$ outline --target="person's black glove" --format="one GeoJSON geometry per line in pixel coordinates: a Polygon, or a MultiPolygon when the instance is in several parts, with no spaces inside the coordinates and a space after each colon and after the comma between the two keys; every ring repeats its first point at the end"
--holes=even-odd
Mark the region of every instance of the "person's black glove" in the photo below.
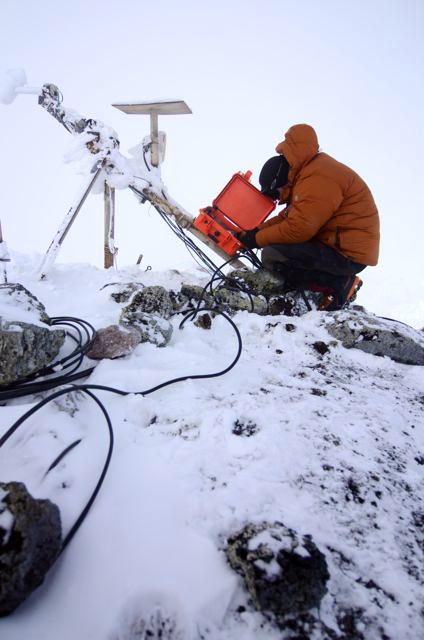
{"type": "Polygon", "coordinates": [[[258,232],[258,228],[254,228],[254,229],[248,231],[243,235],[241,235],[240,240],[244,245],[246,247],[250,249],[258,248],[258,244],[256,242],[256,233],[258,232]]]}

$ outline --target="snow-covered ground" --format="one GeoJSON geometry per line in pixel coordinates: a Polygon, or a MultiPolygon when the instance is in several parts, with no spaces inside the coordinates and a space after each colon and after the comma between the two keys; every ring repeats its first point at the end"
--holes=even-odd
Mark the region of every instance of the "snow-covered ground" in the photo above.
{"type": "MultiPolygon", "coordinates": [[[[249,522],[279,521],[303,535],[308,533],[326,557],[331,577],[319,614],[323,622],[341,638],[415,640],[424,637],[424,500],[424,372],[422,367],[402,365],[352,349],[347,350],[330,338],[323,325],[323,314],[314,311],[300,318],[264,317],[242,312],[233,317],[242,335],[243,349],[239,363],[223,377],[184,381],[147,396],[97,393],[111,416],[116,442],[110,469],[96,502],[73,541],[48,575],[44,584],[12,615],[0,620],[1,640],[115,640],[133,615],[149,615],[157,604],[177,616],[183,639],[236,640],[278,640],[292,636],[275,628],[250,607],[241,579],[228,567],[223,550],[226,538],[249,522]],[[354,613],[356,635],[342,636],[340,610],[354,613]],[[322,341],[329,347],[326,353],[316,345],[322,341]]],[[[34,497],[49,498],[60,507],[65,534],[74,522],[97,481],[107,450],[107,429],[99,409],[89,398],[74,394],[51,403],[25,424],[0,452],[0,481],[23,481],[34,497]],[[46,478],[44,473],[61,451],[78,438],[83,439],[46,478]]],[[[182,282],[205,283],[209,275],[197,268],[187,271],[145,272],[138,267],[105,271],[89,265],[55,265],[46,281],[36,280],[34,258],[16,255],[9,269],[9,280],[23,284],[43,302],[49,316],[72,315],[88,320],[98,329],[117,322],[121,306],[111,299],[108,283],[136,281],[178,290],[182,282]]],[[[87,382],[138,392],[178,376],[212,373],[224,369],[237,353],[237,340],[233,329],[223,317],[216,317],[209,331],[187,322],[180,331],[175,317],[173,338],[165,349],[142,343],[129,357],[100,361],[87,382]]],[[[0,407],[0,436],[37,399],[31,397],[0,407]]]]}

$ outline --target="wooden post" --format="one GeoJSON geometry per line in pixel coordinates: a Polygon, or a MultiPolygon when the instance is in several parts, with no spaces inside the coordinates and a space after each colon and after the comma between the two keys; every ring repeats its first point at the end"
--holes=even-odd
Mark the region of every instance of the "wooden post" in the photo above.
{"type": "Polygon", "coordinates": [[[104,268],[107,269],[114,266],[114,258],[115,250],[110,250],[114,247],[115,219],[115,189],[110,187],[105,181],[104,186],[104,268]]]}

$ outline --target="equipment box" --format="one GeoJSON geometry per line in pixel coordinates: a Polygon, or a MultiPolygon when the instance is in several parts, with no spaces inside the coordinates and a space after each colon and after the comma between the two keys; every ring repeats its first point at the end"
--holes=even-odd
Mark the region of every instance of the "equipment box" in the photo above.
{"type": "Polygon", "coordinates": [[[215,209],[215,217],[223,222],[226,226],[234,231],[245,231],[250,230],[262,223],[275,208],[275,202],[270,198],[261,193],[249,180],[252,172],[248,172],[244,175],[239,173],[235,174],[221,192],[214,200],[212,204],[215,209]]]}
{"type": "Polygon", "coordinates": [[[249,182],[251,171],[244,174],[239,173],[235,174],[221,192],[213,201],[212,206],[201,209],[199,214],[193,222],[194,227],[210,238],[215,243],[228,255],[234,255],[243,248],[243,243],[234,235],[240,232],[253,229],[263,222],[268,215],[274,210],[276,205],[272,199],[262,193],[249,182]]]}
{"type": "Polygon", "coordinates": [[[194,221],[194,225],[196,228],[207,236],[215,243],[226,253],[229,255],[235,255],[239,250],[243,248],[243,244],[234,236],[232,232],[225,228],[210,215],[211,211],[211,207],[205,209],[201,209],[199,214],[194,221]]]}

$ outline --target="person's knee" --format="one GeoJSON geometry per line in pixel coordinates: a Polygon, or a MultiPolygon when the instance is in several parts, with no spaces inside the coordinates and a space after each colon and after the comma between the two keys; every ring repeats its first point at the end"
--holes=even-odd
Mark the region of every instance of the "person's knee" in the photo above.
{"type": "Polygon", "coordinates": [[[287,259],[282,251],[278,250],[271,246],[263,247],[261,255],[261,260],[265,268],[269,270],[278,270],[278,265],[284,264],[287,260],[287,259]]]}

